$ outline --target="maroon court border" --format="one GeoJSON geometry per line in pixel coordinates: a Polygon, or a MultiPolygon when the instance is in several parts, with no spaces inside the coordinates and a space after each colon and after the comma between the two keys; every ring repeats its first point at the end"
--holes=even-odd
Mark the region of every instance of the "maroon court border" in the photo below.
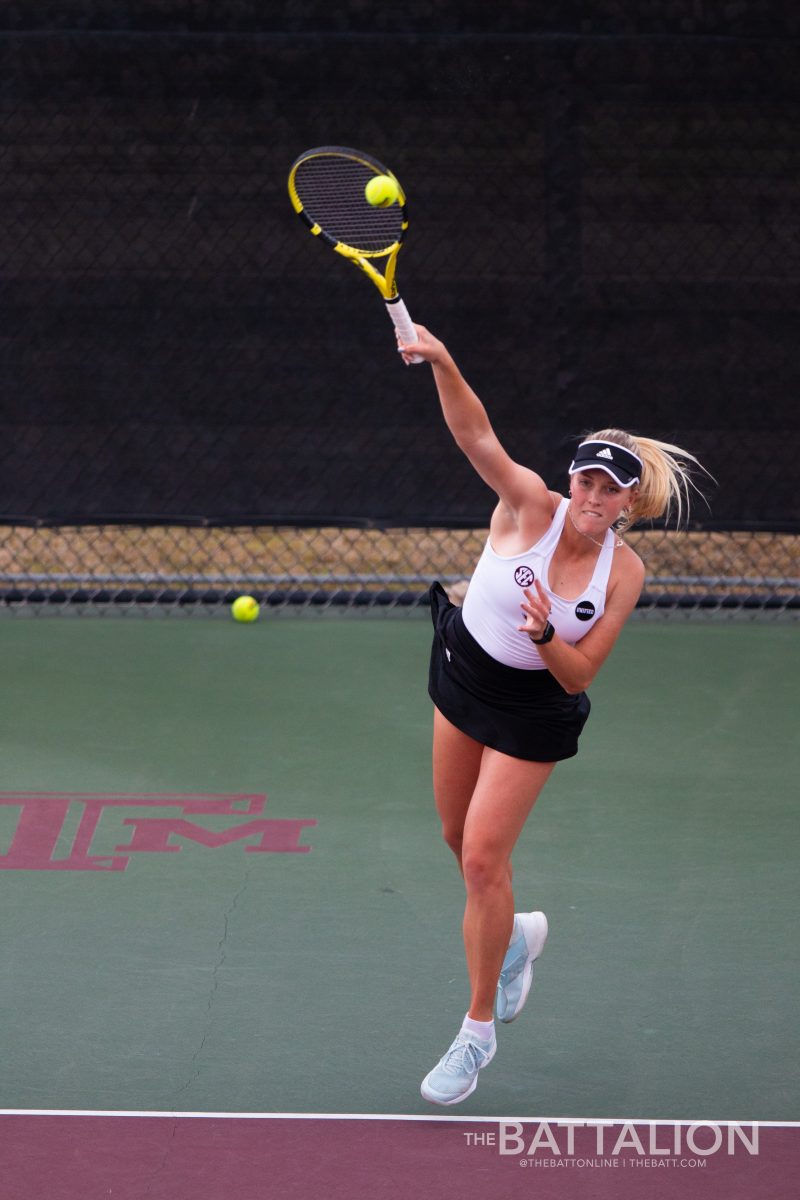
{"type": "MultiPolygon", "coordinates": [[[[758,1154],[752,1154],[737,1142],[731,1155],[723,1148],[705,1157],[705,1166],[683,1146],[683,1157],[672,1154],[669,1126],[658,1127],[656,1146],[663,1154],[641,1157],[631,1146],[611,1155],[617,1138],[633,1128],[647,1151],[650,1128],[644,1123],[608,1125],[603,1132],[605,1155],[596,1155],[596,1127],[576,1128],[573,1153],[568,1155],[563,1129],[558,1134],[561,1162],[541,1138],[541,1123],[526,1118],[520,1129],[525,1154],[499,1154],[499,1122],[439,1118],[197,1115],[193,1114],[99,1114],[7,1112],[0,1116],[0,1189],[3,1200],[258,1200],[274,1197],[283,1200],[409,1200],[413,1197],[467,1200],[654,1200],[794,1200],[800,1171],[800,1126],[761,1125],[758,1130],[758,1154]],[[534,1136],[541,1140],[534,1154],[528,1153],[534,1136]]],[[[707,1127],[696,1135],[708,1147],[713,1139],[707,1127]]]]}

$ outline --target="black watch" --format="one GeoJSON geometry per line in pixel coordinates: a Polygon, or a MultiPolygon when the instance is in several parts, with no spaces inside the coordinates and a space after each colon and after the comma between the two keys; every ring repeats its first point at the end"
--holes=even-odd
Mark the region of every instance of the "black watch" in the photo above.
{"type": "Polygon", "coordinates": [[[549,643],[555,635],[555,630],[553,625],[548,621],[547,621],[541,637],[538,639],[531,638],[532,643],[536,645],[540,645],[549,643]]]}

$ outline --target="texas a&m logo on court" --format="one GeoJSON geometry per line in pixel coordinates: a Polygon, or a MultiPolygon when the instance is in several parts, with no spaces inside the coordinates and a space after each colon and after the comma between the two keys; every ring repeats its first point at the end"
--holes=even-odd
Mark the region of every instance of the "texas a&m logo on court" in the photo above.
{"type": "Polygon", "coordinates": [[[143,853],[177,854],[189,843],[211,849],[244,842],[244,853],[309,854],[311,846],[299,844],[304,829],[318,824],[315,819],[262,819],[266,795],[112,794],[0,792],[0,870],[79,871],[125,871],[132,856],[143,853]]]}

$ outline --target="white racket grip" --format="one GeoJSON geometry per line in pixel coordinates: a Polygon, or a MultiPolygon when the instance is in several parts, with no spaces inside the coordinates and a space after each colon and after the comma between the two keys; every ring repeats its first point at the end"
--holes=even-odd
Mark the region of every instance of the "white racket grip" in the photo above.
{"type": "MultiPolygon", "coordinates": [[[[401,345],[411,344],[418,340],[417,334],[405,304],[402,300],[398,297],[386,302],[387,309],[398,333],[401,345]]],[[[412,355],[409,360],[414,363],[419,363],[425,361],[420,355],[412,355]]]]}

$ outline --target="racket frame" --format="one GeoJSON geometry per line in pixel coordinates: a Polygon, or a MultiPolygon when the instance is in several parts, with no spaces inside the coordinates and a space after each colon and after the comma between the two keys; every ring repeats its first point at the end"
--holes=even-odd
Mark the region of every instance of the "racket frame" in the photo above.
{"type": "MultiPolygon", "coordinates": [[[[388,312],[403,343],[414,341],[417,336],[406,307],[399,295],[396,280],[396,268],[397,258],[408,227],[406,196],[395,174],[372,156],[352,148],[339,146],[321,146],[306,151],[297,158],[290,169],[288,184],[290,200],[295,211],[312,234],[318,237],[342,257],[360,268],[377,288],[386,303],[388,312]],[[324,155],[337,155],[355,160],[371,170],[374,175],[385,175],[391,178],[397,186],[401,221],[399,234],[394,242],[385,249],[372,251],[355,248],[330,235],[306,212],[296,188],[295,180],[298,167],[311,158],[324,155]],[[372,263],[372,259],[387,259],[383,274],[372,263]]],[[[423,361],[415,355],[413,361],[423,361]]]]}

